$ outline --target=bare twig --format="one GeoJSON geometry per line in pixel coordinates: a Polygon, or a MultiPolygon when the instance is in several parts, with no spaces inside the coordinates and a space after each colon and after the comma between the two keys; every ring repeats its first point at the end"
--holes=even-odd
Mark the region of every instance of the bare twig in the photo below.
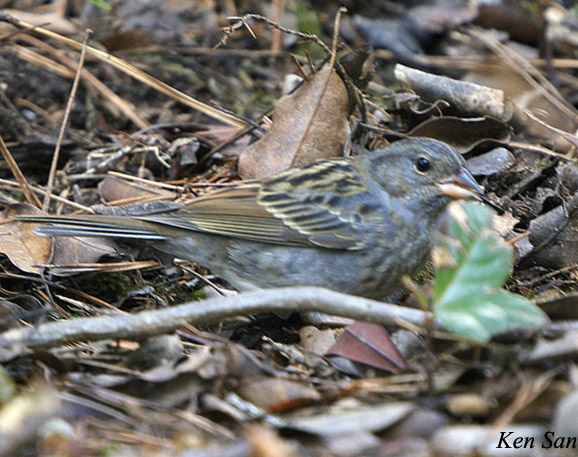
{"type": "MultiPolygon", "coordinates": [[[[57,195],[51,195],[51,199],[55,201],[59,202],[85,212],[91,212],[90,207],[85,206],[57,195]]],[[[8,180],[0,179],[0,186],[6,186],[12,188],[16,188],[21,187],[16,183],[8,180]]],[[[46,195],[46,192],[42,189],[37,188],[29,185],[29,189],[33,192],[40,195],[46,195]]],[[[41,204],[39,200],[37,198],[39,208],[41,204]]]]}
{"type": "Polygon", "coordinates": [[[196,325],[216,322],[230,316],[267,312],[293,311],[297,312],[316,311],[332,315],[339,315],[361,320],[393,325],[398,325],[406,321],[420,326],[431,313],[340,293],[317,287],[299,287],[297,288],[284,288],[246,292],[233,296],[216,297],[158,310],[146,311],[125,316],[79,318],[42,324],[36,327],[19,328],[10,330],[0,334],[0,361],[15,346],[24,345],[30,348],[49,347],[79,340],[100,340],[112,338],[141,339],[150,336],[173,331],[185,322],[196,325]]]}
{"type": "Polygon", "coordinates": [[[432,102],[440,99],[448,101],[453,106],[463,112],[472,115],[489,115],[503,121],[508,121],[512,116],[511,110],[505,100],[503,91],[472,83],[457,80],[443,76],[435,75],[408,67],[398,63],[394,70],[394,75],[401,84],[412,89],[423,98],[432,102]]]}
{"type": "MultiPolygon", "coordinates": [[[[285,0],[272,0],[273,10],[273,17],[275,22],[281,23],[282,18],[285,6],[285,0]]],[[[272,34],[271,47],[272,52],[280,52],[282,47],[282,33],[279,29],[275,29],[272,34]]]]}
{"type": "Polygon", "coordinates": [[[526,114],[532,121],[536,122],[548,130],[554,133],[559,135],[574,146],[574,148],[578,148],[578,138],[577,136],[564,131],[560,129],[554,127],[541,120],[534,115],[530,110],[526,110],[524,114],[526,114]]]}
{"type": "Polygon", "coordinates": [[[539,153],[567,161],[570,161],[571,159],[569,156],[562,154],[556,152],[539,145],[536,145],[528,143],[514,141],[510,141],[508,144],[509,147],[519,149],[526,151],[530,151],[539,153]]]}
{"type": "Polygon", "coordinates": [[[36,196],[31,190],[29,185],[20,169],[10,153],[3,140],[2,136],[0,134],[0,153],[4,159],[7,163],[11,171],[18,183],[27,200],[30,204],[34,205],[39,208],[42,206],[39,200],[36,196]]]}
{"type": "Polygon", "coordinates": [[[248,25],[248,20],[251,19],[263,22],[276,29],[288,34],[297,36],[303,39],[313,41],[325,51],[327,55],[331,55],[331,50],[320,38],[313,34],[306,33],[287,28],[280,25],[267,17],[257,14],[247,14],[241,17],[232,17],[228,19],[236,21],[229,26],[223,28],[223,37],[215,47],[217,48],[226,44],[231,34],[242,27],[246,27],[254,38],[254,34],[248,25]]]}
{"type": "MultiPolygon", "coordinates": [[[[109,101],[121,113],[133,122],[138,128],[144,128],[149,125],[138,113],[138,111],[133,104],[123,99],[84,67],[81,74],[82,80],[109,101]]],[[[77,67],[77,63],[66,55],[49,44],[29,35],[22,35],[19,40],[41,49],[47,54],[58,60],[65,65],[64,70],[72,74],[66,74],[65,77],[70,78],[74,77],[74,71],[77,67]]],[[[48,70],[58,73],[62,66],[51,60],[44,65],[48,70]]],[[[35,53],[37,56],[29,56],[28,61],[39,66],[39,60],[35,57],[44,57],[35,53]]],[[[19,46],[18,49],[29,49],[19,46]]]]}
{"type": "Polygon", "coordinates": [[[74,78],[73,83],[64,114],[56,143],[47,183],[42,207],[43,211],[47,211],[50,203],[52,191],[54,183],[59,156],[63,138],[66,130],[71,109],[74,102],[86,53],[87,44],[89,39],[92,34],[91,30],[87,29],[85,33],[85,37],[78,64],[77,70],[74,78]]]}
{"type": "Polygon", "coordinates": [[[344,7],[340,7],[337,12],[336,17],[334,23],[334,30],[332,42],[332,46],[330,63],[330,67],[334,66],[337,54],[337,49],[341,19],[342,14],[346,13],[347,9],[344,7]]]}

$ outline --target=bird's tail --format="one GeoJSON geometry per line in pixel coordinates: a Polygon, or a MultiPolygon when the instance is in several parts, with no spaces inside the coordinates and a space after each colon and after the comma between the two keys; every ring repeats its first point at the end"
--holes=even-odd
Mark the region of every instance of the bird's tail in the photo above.
{"type": "Polygon", "coordinates": [[[60,216],[42,215],[21,215],[13,218],[18,221],[40,224],[33,231],[40,236],[72,236],[105,237],[126,238],[148,240],[163,240],[167,238],[154,230],[152,223],[150,230],[143,226],[143,222],[126,216],[90,215],[60,216]]]}

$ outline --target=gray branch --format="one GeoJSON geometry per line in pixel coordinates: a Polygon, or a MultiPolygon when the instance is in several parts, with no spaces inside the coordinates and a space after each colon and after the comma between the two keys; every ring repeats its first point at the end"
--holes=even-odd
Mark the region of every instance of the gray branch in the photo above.
{"type": "Polygon", "coordinates": [[[211,298],[201,301],[191,302],[165,309],[145,311],[127,315],[88,317],[45,323],[35,327],[15,328],[0,334],[0,361],[18,347],[36,348],[49,347],[81,340],[126,339],[141,339],[151,336],[173,331],[185,322],[195,325],[213,323],[228,317],[255,313],[289,311],[296,312],[314,311],[389,325],[399,325],[400,321],[406,321],[421,326],[427,318],[433,319],[431,313],[340,293],[317,287],[296,287],[254,291],[241,293],[237,295],[211,298]]]}

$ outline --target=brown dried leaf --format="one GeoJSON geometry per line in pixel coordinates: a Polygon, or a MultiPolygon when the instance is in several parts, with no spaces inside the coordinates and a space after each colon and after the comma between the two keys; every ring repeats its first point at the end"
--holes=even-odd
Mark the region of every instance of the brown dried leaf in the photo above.
{"type": "Polygon", "coordinates": [[[53,254],[53,244],[51,238],[41,237],[34,233],[34,229],[39,224],[24,223],[11,220],[12,217],[20,215],[37,215],[44,214],[40,210],[33,206],[28,204],[6,204],[5,209],[0,212],[0,252],[4,253],[10,260],[15,265],[20,269],[29,273],[40,274],[43,268],[36,265],[44,265],[51,262],[53,254]]]}
{"type": "Polygon", "coordinates": [[[0,300],[0,332],[3,332],[12,328],[16,327],[20,325],[19,317],[26,312],[17,304],[11,301],[7,300],[0,300]]]}
{"type": "Polygon", "coordinates": [[[278,412],[297,407],[314,402],[320,401],[321,397],[317,390],[309,386],[293,381],[281,379],[267,378],[247,380],[239,389],[240,396],[246,400],[268,411],[273,411],[278,412]]]}
{"type": "Polygon", "coordinates": [[[98,186],[99,193],[105,202],[136,200],[134,201],[143,200],[152,197],[165,197],[167,198],[174,197],[173,193],[158,186],[150,185],[145,182],[133,182],[127,179],[123,179],[119,177],[109,175],[100,182],[98,186]]]}
{"type": "Polygon", "coordinates": [[[578,192],[570,201],[551,210],[533,220],[529,227],[530,233],[529,240],[534,249],[520,260],[519,267],[524,268],[537,265],[553,269],[558,269],[575,265],[578,257],[578,192]]]}
{"type": "Polygon", "coordinates": [[[44,303],[33,295],[25,294],[17,294],[9,298],[0,300],[0,332],[3,332],[11,328],[22,327],[24,321],[34,326],[43,321],[46,317],[44,310],[44,303]]]}
{"type": "Polygon", "coordinates": [[[56,12],[47,12],[43,13],[12,9],[4,9],[3,13],[13,16],[22,21],[27,22],[35,26],[40,26],[49,30],[65,35],[70,35],[78,33],[79,29],[75,24],[56,12]]]}
{"type": "Polygon", "coordinates": [[[382,326],[376,324],[364,322],[357,322],[347,327],[341,337],[328,353],[331,355],[338,355],[342,357],[390,372],[396,373],[405,368],[405,361],[382,326]]]}
{"type": "MultiPolygon", "coordinates": [[[[116,253],[116,244],[113,240],[108,238],[86,237],[40,237],[41,239],[51,241],[53,252],[51,261],[39,263],[44,265],[51,264],[50,272],[58,276],[68,276],[80,273],[86,271],[87,265],[92,265],[105,255],[116,253]]],[[[33,224],[25,223],[26,227],[33,224]]],[[[112,264],[110,268],[115,268],[112,264]]]]}
{"type": "MultiPolygon", "coordinates": [[[[113,240],[106,238],[78,237],[54,237],[54,252],[52,261],[52,265],[59,266],[65,266],[90,263],[95,262],[103,256],[107,254],[111,254],[115,252],[115,244],[113,240]]],[[[65,276],[69,274],[61,272],[59,276],[65,276]]]]}
{"type": "MultiPolygon", "coordinates": [[[[10,220],[13,216],[32,215],[43,215],[42,211],[29,204],[9,204],[4,201],[6,210],[0,212],[0,252],[4,253],[19,269],[31,273],[40,274],[45,266],[50,264],[58,266],[65,265],[76,265],[82,263],[90,263],[94,262],[104,255],[114,253],[116,244],[111,240],[102,238],[76,237],[58,237],[54,238],[39,236],[33,232],[39,224],[10,220]]],[[[72,272],[59,274],[64,277],[72,272]]]]}
{"type": "Polygon", "coordinates": [[[249,424],[245,429],[245,433],[252,447],[252,451],[251,455],[254,457],[295,457],[298,455],[290,445],[283,439],[269,426],[262,424],[249,424]]]}
{"type": "Polygon", "coordinates": [[[578,320],[578,293],[572,292],[567,294],[553,288],[548,291],[549,293],[544,299],[543,295],[538,296],[535,301],[548,315],[551,319],[562,320],[578,320]]]}
{"type": "Polygon", "coordinates": [[[283,97],[277,102],[273,114],[273,124],[269,131],[259,140],[242,151],[239,160],[239,174],[246,179],[259,179],[267,177],[296,165],[306,164],[316,160],[341,156],[348,134],[348,122],[347,118],[348,94],[344,83],[334,70],[329,68],[320,71],[293,93],[283,97]]]}
{"type": "Polygon", "coordinates": [[[335,343],[335,336],[332,329],[321,330],[311,325],[302,328],[299,332],[301,346],[308,351],[318,355],[324,355],[335,343]]]}

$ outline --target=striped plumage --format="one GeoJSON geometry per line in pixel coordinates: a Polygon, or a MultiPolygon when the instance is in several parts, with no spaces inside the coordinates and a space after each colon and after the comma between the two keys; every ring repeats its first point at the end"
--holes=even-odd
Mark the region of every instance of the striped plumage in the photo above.
{"type": "Polygon", "coordinates": [[[430,250],[432,224],[452,198],[475,198],[481,189],[464,167],[465,161],[453,148],[436,140],[417,138],[397,142],[385,148],[348,159],[327,160],[288,170],[262,181],[222,190],[194,200],[178,209],[148,215],[128,216],[26,216],[19,219],[50,224],[37,227],[37,233],[50,236],[106,236],[146,240],[161,251],[202,264],[240,289],[294,285],[315,285],[374,298],[382,298],[398,289],[401,275],[417,273],[426,260],[430,250]]]}

